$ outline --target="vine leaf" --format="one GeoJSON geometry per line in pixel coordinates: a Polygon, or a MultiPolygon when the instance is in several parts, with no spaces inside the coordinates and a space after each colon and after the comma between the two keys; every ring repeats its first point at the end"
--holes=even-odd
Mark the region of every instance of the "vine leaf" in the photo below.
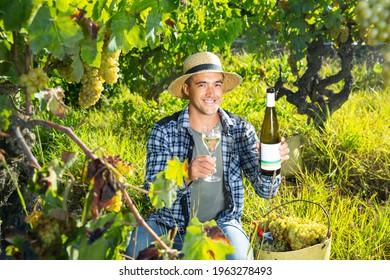
{"type": "Polygon", "coordinates": [[[88,169],[87,178],[89,179],[92,186],[91,194],[92,196],[92,217],[95,221],[99,218],[100,214],[99,214],[102,207],[108,207],[112,203],[111,199],[116,193],[120,188],[120,183],[114,173],[108,165],[108,163],[103,159],[99,158],[91,161],[88,165],[88,169]]]}
{"type": "Polygon", "coordinates": [[[43,90],[36,94],[35,95],[39,101],[45,103],[40,106],[45,105],[45,109],[50,112],[54,115],[61,118],[65,117],[67,113],[68,108],[65,104],[63,100],[65,98],[64,91],[62,88],[58,87],[56,88],[48,88],[43,90]]]}
{"type": "Polygon", "coordinates": [[[139,13],[143,11],[148,8],[156,9],[160,1],[159,1],[142,0],[138,1],[132,1],[132,3],[130,3],[130,10],[134,12],[139,13]]]}
{"type": "Polygon", "coordinates": [[[112,19],[111,29],[112,31],[109,42],[108,47],[109,51],[114,51],[120,48],[125,54],[134,48],[142,49],[147,46],[145,38],[145,30],[141,26],[137,25],[135,16],[124,11],[116,14],[112,19]]]}
{"type": "Polygon", "coordinates": [[[180,187],[182,187],[183,183],[183,177],[188,179],[188,162],[187,158],[184,162],[180,162],[180,161],[177,157],[171,158],[173,159],[168,160],[168,165],[166,169],[166,179],[170,179],[174,180],[176,184],[180,187]]]}
{"type": "Polygon", "coordinates": [[[220,228],[219,228],[214,220],[203,223],[201,223],[196,217],[191,219],[187,228],[184,242],[182,251],[184,254],[184,259],[189,260],[225,260],[227,255],[234,252],[234,248],[231,244],[229,240],[220,228]]]}
{"type": "Polygon", "coordinates": [[[93,260],[112,259],[116,256],[118,258],[120,251],[125,249],[125,245],[127,242],[127,234],[130,227],[122,221],[124,218],[121,213],[116,214],[110,213],[105,215],[101,215],[97,220],[88,221],[86,224],[79,228],[79,233],[74,239],[69,242],[69,251],[71,248],[73,259],[84,260],[93,260]]]}
{"type": "Polygon", "coordinates": [[[71,19],[68,14],[62,13],[56,14],[56,9],[42,5],[35,15],[30,27],[29,39],[31,48],[35,54],[45,48],[54,55],[57,59],[63,59],[65,55],[70,53],[83,37],[82,29],[74,22],[71,19]]]}
{"type": "Polygon", "coordinates": [[[177,196],[176,193],[176,185],[174,181],[166,178],[166,171],[164,170],[157,174],[156,180],[150,184],[150,189],[148,195],[153,206],[157,208],[171,207],[177,196]]]}
{"type": "Polygon", "coordinates": [[[146,23],[146,39],[150,44],[152,46],[158,46],[159,36],[163,31],[163,29],[161,24],[162,20],[162,16],[157,10],[153,10],[149,12],[146,23]]]}
{"type": "Polygon", "coordinates": [[[0,5],[1,15],[2,19],[4,23],[4,28],[7,30],[11,30],[13,31],[18,30],[25,26],[30,18],[34,13],[37,7],[40,3],[37,1],[15,0],[13,1],[1,1],[0,5]]]}
{"type": "Polygon", "coordinates": [[[168,160],[166,169],[158,173],[154,182],[150,184],[149,197],[153,206],[158,208],[167,207],[171,207],[177,196],[176,190],[176,186],[181,188],[183,185],[183,177],[186,178],[188,177],[188,170],[187,158],[183,163],[176,157],[168,160]]]}

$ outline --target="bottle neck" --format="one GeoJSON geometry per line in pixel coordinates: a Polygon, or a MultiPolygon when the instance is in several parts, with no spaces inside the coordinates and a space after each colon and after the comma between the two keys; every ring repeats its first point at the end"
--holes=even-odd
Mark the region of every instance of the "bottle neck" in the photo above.
{"type": "Polygon", "coordinates": [[[275,93],[273,92],[267,92],[266,105],[266,107],[275,107],[275,93]]]}

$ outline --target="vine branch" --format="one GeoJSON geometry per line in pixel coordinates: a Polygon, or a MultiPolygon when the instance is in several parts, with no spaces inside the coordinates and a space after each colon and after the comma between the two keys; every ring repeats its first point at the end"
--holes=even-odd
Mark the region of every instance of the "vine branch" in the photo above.
{"type": "Polygon", "coordinates": [[[140,226],[144,227],[147,232],[156,240],[161,247],[169,253],[173,251],[171,248],[164,243],[161,239],[149,226],[142,217],[138,210],[134,204],[130,197],[122,185],[121,184],[120,188],[123,195],[127,203],[137,222],[140,226]]]}
{"type": "Polygon", "coordinates": [[[32,120],[28,122],[29,125],[33,127],[39,125],[47,128],[51,128],[55,129],[64,133],[70,138],[81,148],[88,158],[95,159],[99,158],[81,141],[69,127],[66,127],[50,121],[35,119],[37,120],[32,120]]]}
{"type": "Polygon", "coordinates": [[[41,167],[34,155],[33,155],[24,138],[22,134],[19,126],[13,126],[13,130],[16,136],[16,139],[20,145],[23,150],[23,151],[27,157],[31,162],[32,166],[37,169],[41,169],[41,167]]]}

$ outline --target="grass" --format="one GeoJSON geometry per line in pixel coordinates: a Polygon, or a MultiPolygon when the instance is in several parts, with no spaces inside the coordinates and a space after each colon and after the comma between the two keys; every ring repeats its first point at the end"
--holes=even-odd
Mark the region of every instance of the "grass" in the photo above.
{"type": "MultiPolygon", "coordinates": [[[[277,101],[279,123],[285,138],[298,133],[303,136],[302,163],[299,170],[293,178],[284,178],[277,197],[267,201],[256,196],[251,186],[246,182],[245,207],[242,220],[245,229],[250,235],[254,229],[252,223],[268,211],[286,201],[301,199],[312,201],[321,204],[330,216],[332,237],[331,259],[346,260],[355,260],[390,259],[390,212],[388,191],[390,186],[390,152],[389,145],[390,111],[390,91],[367,86],[370,82],[365,80],[364,87],[359,84],[347,103],[332,115],[321,133],[306,123],[306,117],[296,113],[294,107],[283,99],[277,101]]],[[[137,168],[135,174],[129,182],[140,187],[143,183],[146,149],[146,139],[151,126],[159,119],[183,108],[187,103],[165,93],[161,95],[158,101],[146,101],[122,87],[122,95],[107,101],[102,100],[97,107],[86,112],[75,108],[66,119],[54,120],[66,126],[72,127],[77,136],[91,149],[101,156],[111,154],[119,155],[137,168]]],[[[265,84],[252,77],[247,77],[248,81],[232,93],[226,95],[222,107],[246,118],[259,130],[262,122],[265,99],[265,84]]],[[[35,152],[41,162],[48,162],[56,158],[61,158],[61,151],[82,151],[62,133],[40,128],[39,134],[43,149],[36,148],[35,152]]],[[[289,211],[325,222],[326,216],[321,209],[310,204],[298,203],[289,206],[289,211]]],[[[136,203],[140,208],[144,207],[141,197],[134,194],[136,203]]],[[[79,164],[74,168],[81,170],[85,158],[80,154],[79,164]]],[[[266,65],[277,65],[276,59],[266,65]]]]}

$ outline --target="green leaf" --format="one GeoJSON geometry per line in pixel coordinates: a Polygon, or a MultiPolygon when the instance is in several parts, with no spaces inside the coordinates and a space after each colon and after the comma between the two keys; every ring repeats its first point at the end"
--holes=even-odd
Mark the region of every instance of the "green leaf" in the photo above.
{"type": "Polygon", "coordinates": [[[226,238],[218,227],[214,220],[202,223],[196,218],[192,218],[189,223],[188,227],[186,229],[186,233],[182,251],[184,254],[184,260],[225,260],[227,255],[234,252],[234,248],[227,239],[219,238],[211,238],[214,236],[209,236],[210,230],[214,232],[218,232],[220,237],[221,235],[226,238]]]}
{"type": "MultiPolygon", "coordinates": [[[[9,60],[11,57],[11,42],[9,42],[5,40],[4,41],[2,37],[2,40],[0,40],[0,61],[7,60],[9,60]]],[[[11,36],[11,34],[8,35],[11,36]]]]}
{"type": "Polygon", "coordinates": [[[84,67],[79,55],[79,49],[80,48],[76,47],[73,52],[74,52],[73,60],[71,64],[72,70],[73,70],[73,74],[75,78],[76,81],[80,81],[84,73],[84,67]]]}
{"type": "Polygon", "coordinates": [[[70,0],[63,0],[59,1],[52,1],[55,2],[55,6],[58,10],[62,12],[66,12],[69,8],[70,0]]]}
{"type": "Polygon", "coordinates": [[[169,13],[179,8],[179,4],[180,5],[178,0],[159,0],[159,4],[163,11],[169,13]]]}
{"type": "Polygon", "coordinates": [[[41,6],[36,15],[30,27],[29,41],[32,51],[36,54],[45,48],[57,58],[62,59],[67,54],[73,54],[74,49],[79,43],[79,42],[83,37],[82,28],[73,21],[72,21],[68,14],[61,13],[56,16],[56,11],[54,8],[50,8],[46,6],[41,6]]]}
{"type": "Polygon", "coordinates": [[[300,2],[301,9],[304,14],[308,13],[310,11],[314,10],[315,6],[314,8],[314,3],[310,1],[300,2]]]}
{"type": "Polygon", "coordinates": [[[0,94],[0,131],[7,131],[11,123],[11,118],[12,112],[11,108],[12,108],[9,98],[5,96],[1,96],[0,94]]]}
{"type": "Polygon", "coordinates": [[[167,161],[166,175],[165,173],[165,176],[167,180],[171,179],[180,187],[182,187],[184,178],[188,178],[188,174],[187,172],[188,166],[187,162],[188,162],[187,158],[184,162],[180,162],[180,160],[176,157],[175,157],[167,161]]]}
{"type": "Polygon", "coordinates": [[[328,13],[324,18],[324,22],[325,26],[327,29],[331,29],[333,27],[339,27],[338,23],[341,18],[342,20],[342,14],[340,10],[336,10],[336,11],[328,13]]]}
{"type": "Polygon", "coordinates": [[[139,0],[135,1],[132,1],[132,3],[130,3],[130,8],[128,9],[134,13],[139,13],[143,11],[148,8],[157,9],[158,5],[158,0],[139,0]]]}
{"type": "Polygon", "coordinates": [[[76,245],[72,247],[78,247],[79,249],[77,253],[77,259],[82,260],[103,260],[120,259],[120,250],[124,250],[126,245],[127,237],[130,227],[126,225],[122,222],[123,218],[121,213],[115,214],[112,213],[100,216],[97,221],[90,221],[78,232],[79,236],[73,241],[76,245]]]}
{"type": "Polygon", "coordinates": [[[309,36],[299,36],[291,39],[291,45],[294,50],[296,50],[296,52],[302,52],[307,48],[307,44],[306,39],[308,39],[311,37],[309,36]]]}
{"type": "Polygon", "coordinates": [[[104,42],[102,41],[104,40],[98,40],[100,39],[95,40],[89,37],[86,37],[82,42],[81,54],[80,55],[83,60],[90,66],[99,67],[101,62],[101,54],[104,42]]]}
{"type": "Polygon", "coordinates": [[[1,1],[0,6],[0,14],[4,23],[4,29],[11,31],[18,31],[23,27],[27,25],[30,18],[35,12],[38,6],[42,2],[39,0],[14,0],[12,1],[1,1]]]}
{"type": "Polygon", "coordinates": [[[160,13],[156,10],[151,10],[153,11],[150,11],[147,18],[146,27],[146,41],[151,41],[154,45],[159,39],[158,35],[162,34],[163,29],[161,24],[162,18],[160,13]]]}
{"type": "Polygon", "coordinates": [[[132,15],[124,11],[123,11],[116,14],[112,19],[111,29],[112,31],[109,42],[108,47],[108,51],[113,51],[119,49],[126,53],[135,48],[142,48],[147,46],[145,38],[145,30],[140,26],[136,24],[136,20],[135,15],[132,15]]]}
{"type": "Polygon", "coordinates": [[[110,246],[110,241],[104,238],[100,238],[91,244],[88,244],[88,240],[85,234],[81,237],[81,240],[78,255],[78,260],[102,260],[106,259],[106,253],[108,250],[110,246]]]}
{"type": "Polygon", "coordinates": [[[176,185],[174,181],[166,178],[165,175],[165,171],[161,171],[161,172],[157,174],[156,180],[151,184],[150,183],[149,197],[153,206],[157,208],[171,207],[177,196],[176,191],[176,185]]]}
{"type": "Polygon", "coordinates": [[[95,20],[101,21],[106,23],[110,16],[107,10],[110,11],[115,8],[106,6],[111,5],[115,6],[116,5],[116,1],[110,1],[104,0],[102,1],[96,1],[93,7],[92,16],[95,20]]]}

